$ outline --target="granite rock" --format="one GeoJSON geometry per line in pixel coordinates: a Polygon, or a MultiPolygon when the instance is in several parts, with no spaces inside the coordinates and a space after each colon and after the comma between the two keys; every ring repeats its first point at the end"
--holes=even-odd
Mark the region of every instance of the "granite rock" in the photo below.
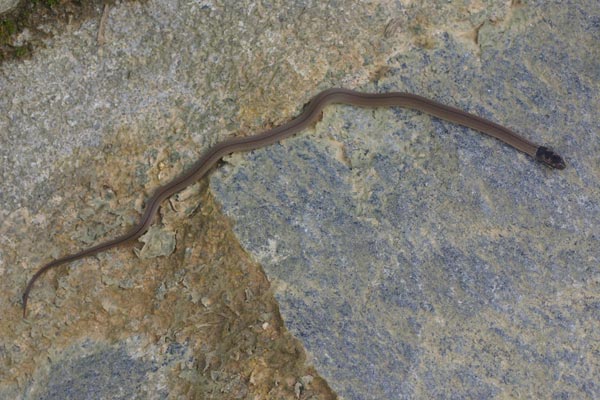
{"type": "Polygon", "coordinates": [[[50,38],[29,59],[2,64],[0,107],[0,289],[0,398],[55,398],[65,393],[74,398],[332,398],[327,383],[341,398],[598,398],[599,335],[598,164],[599,6],[597,1],[429,2],[232,2],[168,0],[109,4],[93,18],[50,38]],[[165,201],[153,230],[145,238],[147,251],[114,250],[56,270],[35,285],[28,320],[21,319],[20,299],[23,286],[40,263],[120,234],[136,220],[149,194],[193,163],[204,149],[228,136],[250,134],[290,119],[314,93],[334,85],[377,92],[400,90],[425,95],[505,124],[535,141],[551,145],[567,158],[567,170],[551,171],[493,139],[416,112],[397,109],[364,110],[346,106],[328,106],[321,122],[290,140],[246,154],[227,157],[210,179],[165,201]],[[268,282],[245,252],[261,263],[274,288],[268,282]],[[220,207],[234,225],[236,238],[220,213],[220,207]],[[290,338],[280,321],[300,340],[290,338]],[[273,290],[279,303],[269,300],[273,290]]]}
{"type": "Polygon", "coordinates": [[[478,33],[479,55],[468,50],[451,35],[442,32],[434,50],[414,49],[388,59],[386,76],[359,90],[378,92],[409,90],[510,126],[534,141],[554,147],[568,159],[565,171],[552,170],[487,136],[416,112],[398,109],[365,110],[347,106],[330,106],[317,126],[283,143],[231,158],[210,182],[243,245],[263,266],[273,282],[286,326],[303,342],[321,374],[344,399],[483,398],[515,397],[536,398],[598,398],[600,264],[599,143],[600,67],[597,45],[600,33],[597,2],[555,3],[529,2],[504,24],[484,24],[478,33]]]}

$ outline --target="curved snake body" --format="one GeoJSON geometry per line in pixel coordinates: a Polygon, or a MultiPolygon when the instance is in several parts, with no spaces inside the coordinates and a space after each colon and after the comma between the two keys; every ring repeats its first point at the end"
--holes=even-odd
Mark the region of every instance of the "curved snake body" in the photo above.
{"type": "Polygon", "coordinates": [[[417,110],[454,123],[465,126],[494,137],[542,162],[551,167],[559,169],[566,168],[562,158],[548,147],[538,145],[509,129],[486,119],[414,94],[397,92],[383,93],[363,93],[347,89],[333,88],[319,93],[307,104],[301,114],[287,123],[253,136],[232,138],[221,142],[208,149],[189,170],[163,186],[158,188],[146,204],[144,212],[138,224],[122,235],[79,252],[65,256],[45,264],[31,277],[23,293],[22,299],[23,317],[25,317],[28,298],[34,284],[39,277],[49,270],[69,262],[96,254],[136,239],[146,232],[164,200],[205,176],[222,157],[235,152],[248,151],[267,146],[297,133],[319,119],[321,112],[328,104],[339,103],[363,107],[402,107],[417,110]]]}

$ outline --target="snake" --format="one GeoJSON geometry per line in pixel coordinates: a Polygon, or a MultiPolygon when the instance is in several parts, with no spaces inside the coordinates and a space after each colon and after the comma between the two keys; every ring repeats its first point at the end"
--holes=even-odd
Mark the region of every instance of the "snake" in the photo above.
{"type": "Polygon", "coordinates": [[[237,152],[246,152],[274,144],[303,130],[320,119],[323,109],[330,104],[343,104],[361,107],[398,107],[411,109],[487,134],[528,155],[537,161],[556,169],[564,169],[566,165],[564,159],[549,147],[536,144],[510,129],[484,118],[415,94],[403,92],[369,93],[340,88],[330,88],[320,92],[309,101],[298,116],[283,124],[255,135],[234,137],[220,142],[211,147],[186,171],[169,182],[155,190],[154,194],[147,200],[143,213],[138,223],[122,235],[75,253],[63,256],[40,267],[29,280],[22,295],[23,318],[26,317],[28,299],[35,282],[47,271],[70,262],[97,254],[132,241],[143,235],[151,225],[163,201],[207,175],[222,157],[237,152]]]}

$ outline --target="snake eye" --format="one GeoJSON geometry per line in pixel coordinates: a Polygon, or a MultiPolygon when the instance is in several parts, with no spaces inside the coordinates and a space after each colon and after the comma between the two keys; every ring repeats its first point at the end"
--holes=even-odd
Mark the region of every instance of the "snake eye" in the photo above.
{"type": "Polygon", "coordinates": [[[551,167],[562,170],[567,166],[563,158],[555,152],[550,148],[544,146],[540,146],[537,150],[535,158],[538,161],[542,162],[551,167]]]}

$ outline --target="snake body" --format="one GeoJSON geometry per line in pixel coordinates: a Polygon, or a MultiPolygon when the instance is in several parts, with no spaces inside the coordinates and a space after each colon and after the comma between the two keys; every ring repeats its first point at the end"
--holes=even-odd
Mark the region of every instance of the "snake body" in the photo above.
{"type": "Polygon", "coordinates": [[[414,94],[398,92],[382,93],[365,93],[339,88],[332,88],[319,93],[307,104],[300,115],[284,124],[256,135],[245,137],[235,137],[218,143],[206,151],[190,169],[170,182],[158,188],[146,204],[144,212],[138,224],[122,235],[79,252],[61,257],[42,266],[30,279],[23,293],[22,300],[23,318],[26,314],[28,297],[37,279],[49,270],[69,262],[96,254],[137,239],[148,230],[161,204],[164,200],[205,176],[222,157],[235,152],[249,151],[270,145],[297,133],[318,120],[324,107],[332,103],[347,104],[362,107],[401,107],[417,110],[444,120],[468,127],[496,138],[518,150],[553,168],[560,169],[565,168],[565,163],[561,157],[548,147],[538,145],[509,129],[486,119],[414,94]]]}

